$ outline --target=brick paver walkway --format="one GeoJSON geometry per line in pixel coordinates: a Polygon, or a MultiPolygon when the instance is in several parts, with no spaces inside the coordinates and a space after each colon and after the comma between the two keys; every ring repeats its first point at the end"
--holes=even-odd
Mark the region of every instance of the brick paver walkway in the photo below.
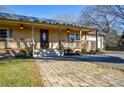
{"type": "Polygon", "coordinates": [[[45,87],[72,87],[70,86],[76,87],[87,86],[91,87],[98,86],[96,87],[107,86],[124,86],[124,72],[117,70],[105,67],[103,67],[94,63],[84,62],[67,61],[63,61],[51,60],[40,59],[39,61],[38,59],[38,65],[40,69],[40,74],[41,72],[42,77],[41,77],[45,87]]]}

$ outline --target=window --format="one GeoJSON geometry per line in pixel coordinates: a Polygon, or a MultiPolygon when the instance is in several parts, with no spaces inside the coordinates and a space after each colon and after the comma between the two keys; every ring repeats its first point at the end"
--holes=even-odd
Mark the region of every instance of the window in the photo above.
{"type": "Polygon", "coordinates": [[[69,34],[68,39],[69,37],[70,42],[74,42],[75,38],[75,34],[69,34]]]}
{"type": "Polygon", "coordinates": [[[80,34],[76,34],[76,40],[80,40],[80,34]]]}
{"type": "Polygon", "coordinates": [[[72,33],[68,35],[68,40],[69,38],[70,42],[74,42],[74,40],[80,40],[80,34],[72,34],[72,33]]]}
{"type": "MultiPolygon", "coordinates": [[[[6,42],[8,40],[5,38],[9,38],[7,37],[11,38],[12,36],[12,29],[9,29],[9,33],[7,29],[0,29],[0,41],[2,41],[6,42]]],[[[9,41],[11,41],[10,39],[9,41]]]]}
{"type": "Polygon", "coordinates": [[[0,38],[7,38],[7,29],[0,29],[0,38]]]}
{"type": "Polygon", "coordinates": [[[9,36],[6,35],[8,35],[7,31],[8,33],[7,29],[0,29],[0,38],[7,38],[7,37],[11,38],[12,36],[12,29],[9,29],[9,36]]]}

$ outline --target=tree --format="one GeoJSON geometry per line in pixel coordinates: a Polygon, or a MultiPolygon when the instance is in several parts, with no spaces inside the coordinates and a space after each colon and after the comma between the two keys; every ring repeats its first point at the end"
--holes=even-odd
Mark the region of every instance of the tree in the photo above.
{"type": "Polygon", "coordinates": [[[79,24],[80,24],[84,27],[95,27],[101,31],[106,32],[104,33],[108,33],[110,30],[112,25],[113,26],[115,23],[115,18],[117,18],[113,15],[109,15],[111,14],[107,13],[108,6],[89,6],[87,7],[83,10],[81,12],[80,17],[79,21],[80,19],[79,24]]]}
{"type": "Polygon", "coordinates": [[[114,34],[115,36],[115,33],[113,32],[118,31],[117,26],[118,28],[117,23],[118,25],[117,21],[116,16],[110,13],[109,12],[108,10],[110,6],[103,5],[105,6],[88,6],[84,9],[82,10],[80,16],[79,20],[79,24],[83,27],[93,27],[98,28],[96,29],[100,32],[102,32],[106,33],[106,39],[105,37],[106,45],[110,44],[111,41],[112,43],[112,38],[116,39],[115,38],[114,34]],[[109,37],[111,36],[110,35],[112,36],[113,33],[113,37],[109,37]]]}
{"type": "Polygon", "coordinates": [[[110,6],[109,7],[109,13],[118,17],[119,19],[120,17],[120,23],[121,21],[123,25],[124,24],[123,20],[124,22],[124,6],[122,5],[112,5],[110,6]]]}
{"type": "Polygon", "coordinates": [[[118,43],[121,48],[124,49],[124,30],[122,34],[122,35],[118,43]]]}

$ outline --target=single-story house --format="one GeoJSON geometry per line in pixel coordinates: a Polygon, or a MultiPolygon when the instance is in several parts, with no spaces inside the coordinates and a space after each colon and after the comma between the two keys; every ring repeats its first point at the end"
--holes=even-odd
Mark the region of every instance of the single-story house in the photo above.
{"type": "MultiPolygon", "coordinates": [[[[0,50],[9,49],[13,49],[17,50],[22,49],[32,49],[33,47],[34,51],[36,49],[42,50],[40,49],[54,49],[58,48],[60,43],[65,48],[69,47],[73,49],[73,51],[81,50],[81,48],[85,48],[89,50],[92,49],[96,49],[96,35],[92,33],[96,33],[96,29],[92,28],[83,28],[75,23],[71,22],[69,22],[69,23],[57,20],[40,18],[33,17],[20,15],[14,14],[4,13],[0,13],[0,50]]],[[[98,41],[97,45],[102,51],[104,47],[103,40],[104,35],[98,35],[98,41]]]]}

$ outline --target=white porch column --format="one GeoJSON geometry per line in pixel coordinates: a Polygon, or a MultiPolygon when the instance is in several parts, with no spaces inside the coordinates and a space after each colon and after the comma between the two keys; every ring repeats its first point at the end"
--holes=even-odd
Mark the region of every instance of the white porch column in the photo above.
{"type": "Polygon", "coordinates": [[[59,29],[58,34],[58,39],[60,43],[61,40],[61,29],[59,29]]]}
{"type": "Polygon", "coordinates": [[[82,48],[82,30],[80,30],[80,44],[81,44],[80,48],[82,48]]]}
{"type": "Polygon", "coordinates": [[[35,46],[34,35],[35,27],[33,23],[32,28],[32,54],[34,57],[34,51],[35,47],[33,46],[35,46]]]}
{"type": "Polygon", "coordinates": [[[59,28],[58,31],[58,47],[60,50],[61,38],[61,28],[59,28]]]}
{"type": "Polygon", "coordinates": [[[6,40],[7,43],[6,48],[9,48],[9,29],[7,29],[7,42],[6,40]]]}
{"type": "Polygon", "coordinates": [[[84,48],[88,48],[86,47],[87,45],[87,34],[89,33],[85,32],[84,33],[84,40],[85,44],[84,42],[84,48]]]}

